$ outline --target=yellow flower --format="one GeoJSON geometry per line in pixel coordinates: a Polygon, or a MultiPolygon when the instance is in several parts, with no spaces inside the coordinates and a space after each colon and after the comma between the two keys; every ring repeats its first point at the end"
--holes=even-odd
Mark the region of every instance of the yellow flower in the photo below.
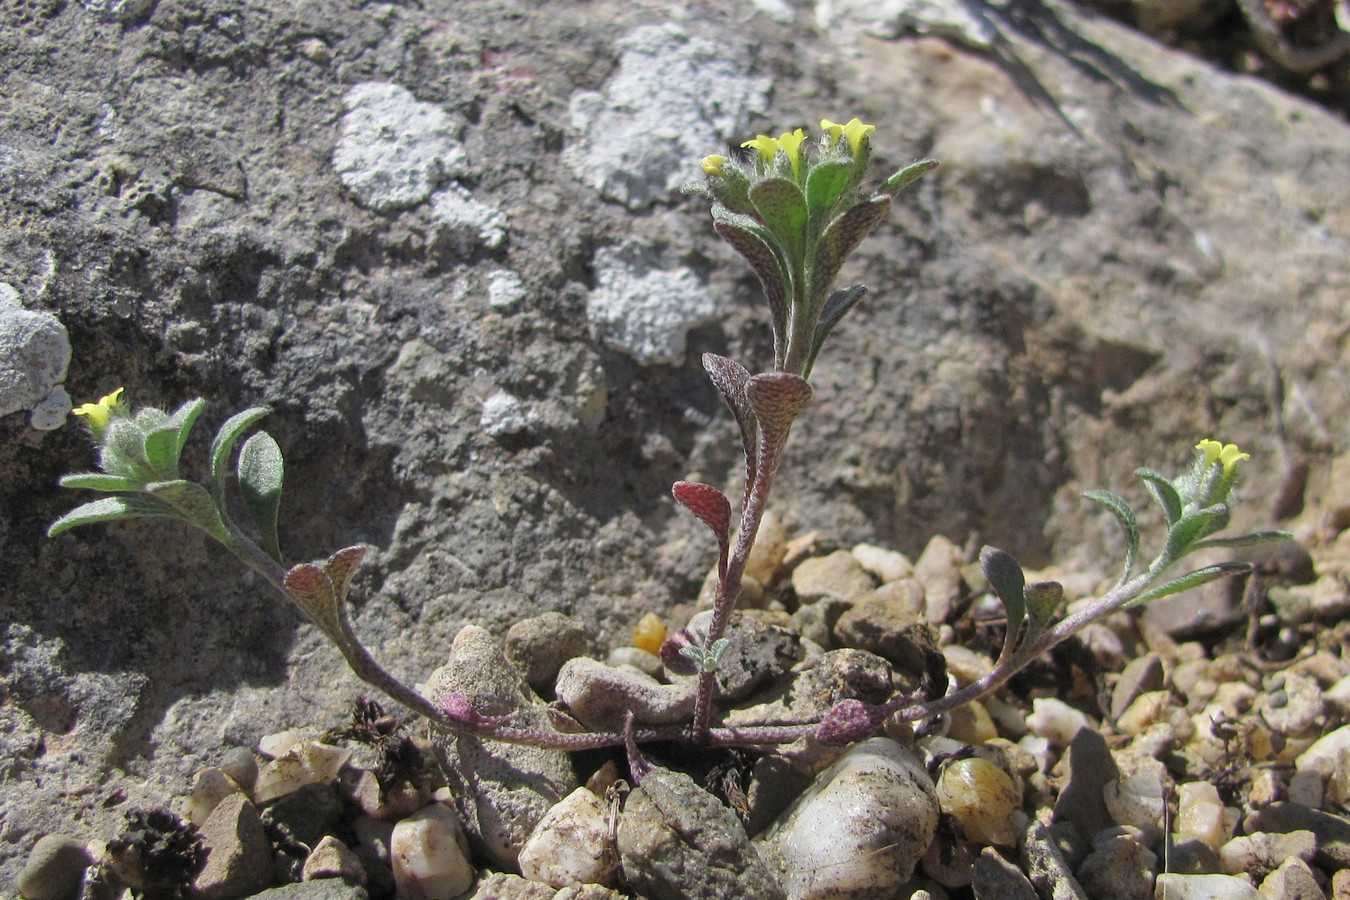
{"type": "Polygon", "coordinates": [[[772,162],[779,147],[779,141],[767,135],[759,134],[753,140],[744,142],[741,146],[744,148],[754,148],[758,150],[762,159],[768,162],[772,162]]]}
{"type": "Polygon", "coordinates": [[[1238,462],[1251,459],[1249,454],[1241,452],[1235,444],[1222,444],[1218,441],[1207,439],[1200,441],[1195,448],[1206,455],[1206,464],[1211,465],[1217,462],[1221,464],[1226,475],[1232,472],[1238,462]]]}
{"type": "Polygon", "coordinates": [[[125,388],[120,387],[102,398],[95,403],[86,403],[72,410],[74,414],[86,417],[91,428],[98,432],[107,427],[111,412],[121,406],[120,397],[125,388]]]}
{"type": "Polygon", "coordinates": [[[784,151],[793,168],[794,176],[799,175],[800,159],[800,148],[806,137],[804,130],[799,128],[791,132],[784,132],[777,140],[778,147],[784,151]]]}
{"type": "Polygon", "coordinates": [[[848,139],[852,153],[857,154],[862,140],[875,131],[875,126],[862,123],[857,117],[842,125],[827,119],[821,119],[821,128],[830,135],[833,141],[837,143],[843,138],[848,139]]]}
{"type": "Polygon", "coordinates": [[[704,157],[701,161],[700,165],[705,174],[710,175],[721,175],[723,165],[726,161],[726,157],[722,155],[715,154],[704,157]]]}

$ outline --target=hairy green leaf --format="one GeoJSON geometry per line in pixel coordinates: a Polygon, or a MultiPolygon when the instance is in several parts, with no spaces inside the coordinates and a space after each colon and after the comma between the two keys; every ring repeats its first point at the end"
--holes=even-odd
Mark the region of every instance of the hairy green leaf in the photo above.
{"type": "Polygon", "coordinates": [[[1140,534],[1136,516],[1133,510],[1125,500],[1112,492],[1101,490],[1090,490],[1082,493],[1084,497],[1105,507],[1115,515],[1125,532],[1127,543],[1123,572],[1117,584],[1123,583],[1130,577],[1140,542],[1140,534]]]}
{"type": "Polygon", "coordinates": [[[205,405],[205,401],[199,397],[182,404],[173,414],[172,419],[178,423],[177,458],[181,458],[181,454],[185,446],[190,433],[205,405]]]}
{"type": "Polygon", "coordinates": [[[211,465],[212,491],[218,506],[224,508],[226,482],[229,470],[229,459],[235,445],[246,430],[271,411],[265,407],[255,407],[243,411],[227,419],[221,426],[213,440],[211,451],[211,465]]]}
{"type": "Polygon", "coordinates": [[[765,224],[778,240],[784,245],[788,259],[803,259],[806,236],[807,210],[806,201],[801,189],[793,182],[785,178],[777,177],[760,180],[752,185],[748,197],[765,224]]]}
{"type": "Polygon", "coordinates": [[[259,532],[263,548],[274,560],[281,562],[277,530],[277,522],[284,479],[284,462],[279,445],[267,432],[257,432],[246,441],[240,451],[238,463],[238,472],[240,492],[259,532]]]}
{"type": "Polygon", "coordinates": [[[59,481],[60,486],[64,488],[89,489],[107,492],[130,491],[137,491],[142,486],[140,482],[120,476],[101,473],[77,473],[64,476],[59,481]]]}
{"type": "Polygon", "coordinates": [[[747,216],[718,215],[714,210],[714,230],[745,258],[759,279],[770,308],[775,349],[775,364],[781,364],[781,357],[786,351],[784,344],[786,340],[789,298],[791,291],[791,276],[772,235],[759,223],[747,216]]]}
{"type": "Polygon", "coordinates": [[[856,285],[849,288],[833,291],[822,310],[813,339],[811,351],[804,370],[804,375],[808,376],[827,337],[842,318],[867,292],[866,285],[856,285]]]}
{"type": "Polygon", "coordinates": [[[1210,548],[1243,549],[1257,546],[1277,541],[1292,539],[1292,533],[1280,530],[1271,530],[1224,538],[1219,537],[1207,538],[1197,542],[1192,546],[1192,550],[1198,550],[1210,548]]]}
{"type": "Polygon", "coordinates": [[[1250,571],[1251,565],[1245,562],[1224,562],[1201,568],[1152,589],[1146,592],[1128,603],[1127,607],[1138,606],[1193,588],[1198,587],[1221,578],[1250,571]]]}
{"type": "Polygon", "coordinates": [[[1063,588],[1060,583],[1052,581],[1029,583],[1024,590],[1030,622],[1028,640],[1045,629],[1052,620],[1063,600],[1063,588]]]}
{"type": "Polygon", "coordinates": [[[1010,644],[1014,642],[1026,615],[1025,578],[1019,563],[1012,555],[1000,549],[986,545],[981,550],[978,562],[986,578],[1003,605],[1008,618],[1007,639],[1010,644]]]}
{"type": "Polygon", "coordinates": [[[1170,562],[1181,558],[1193,549],[1193,545],[1199,540],[1216,531],[1226,522],[1229,512],[1228,507],[1222,503],[1214,506],[1204,508],[1183,516],[1170,528],[1164,551],[1164,558],[1170,562]]]}
{"type": "Polygon", "coordinates": [[[167,503],[181,514],[182,518],[228,546],[230,542],[230,535],[210,492],[198,484],[186,480],[178,479],[144,485],[144,490],[167,503]]]}
{"type": "Polygon", "coordinates": [[[59,518],[49,527],[48,536],[52,537],[77,526],[137,517],[179,517],[173,508],[150,497],[132,495],[103,498],[77,507],[59,518]]]}
{"type": "Polygon", "coordinates": [[[1162,473],[1151,468],[1141,467],[1133,473],[1143,481],[1150,494],[1162,509],[1166,523],[1170,527],[1181,518],[1183,505],[1179,494],[1172,482],[1162,473]]]}
{"type": "Polygon", "coordinates": [[[159,480],[170,481],[178,479],[179,447],[179,437],[180,431],[176,423],[169,422],[145,433],[142,444],[145,457],[159,480]]]}
{"type": "Polygon", "coordinates": [[[813,168],[808,176],[806,188],[806,199],[812,220],[828,217],[851,182],[854,168],[851,159],[819,163],[813,168]]]}
{"type": "Polygon", "coordinates": [[[933,159],[924,159],[911,164],[900,170],[887,179],[882,189],[886,193],[893,196],[939,165],[938,161],[933,159]]]}

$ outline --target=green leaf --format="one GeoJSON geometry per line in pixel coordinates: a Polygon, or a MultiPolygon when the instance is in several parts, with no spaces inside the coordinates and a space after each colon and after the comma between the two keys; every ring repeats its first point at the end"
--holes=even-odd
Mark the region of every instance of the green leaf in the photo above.
{"type": "Polygon", "coordinates": [[[1026,616],[1025,577],[1017,560],[1010,554],[997,548],[986,545],[980,550],[979,563],[983,573],[1004,607],[1008,619],[1007,642],[1013,644],[1026,616]]]}
{"type": "Polygon", "coordinates": [[[1204,508],[1184,516],[1171,527],[1164,550],[1163,557],[1168,562],[1180,559],[1194,548],[1193,544],[1222,527],[1226,522],[1229,511],[1226,505],[1221,504],[1204,508]]]}
{"type": "Polygon", "coordinates": [[[144,455],[159,480],[171,481],[178,479],[179,445],[179,429],[176,423],[170,421],[144,434],[142,441],[144,455]]]}
{"type": "Polygon", "coordinates": [[[1048,626],[1063,601],[1063,588],[1060,583],[1052,581],[1029,583],[1024,590],[1030,622],[1027,639],[1030,640],[1048,626]]]}
{"type": "Polygon", "coordinates": [[[788,259],[795,262],[803,260],[808,215],[806,201],[801,189],[793,182],[785,178],[775,177],[757,181],[750,187],[749,198],[764,223],[783,245],[788,259]]]}
{"type": "Polygon", "coordinates": [[[180,513],[187,521],[228,546],[231,542],[228,530],[210,492],[201,486],[189,481],[180,479],[147,484],[143,490],[164,501],[180,513]]]}
{"type": "Polygon", "coordinates": [[[197,398],[182,404],[174,413],[172,417],[174,421],[178,422],[179,430],[177,446],[177,454],[180,459],[191,430],[194,426],[201,412],[205,407],[205,400],[197,398]]]}
{"type": "Polygon", "coordinates": [[[1279,530],[1271,530],[1232,537],[1222,538],[1208,538],[1195,543],[1191,549],[1198,550],[1211,548],[1244,549],[1272,542],[1290,539],[1294,536],[1288,532],[1279,530]]]}
{"type": "Polygon", "coordinates": [[[62,488],[90,489],[107,492],[130,491],[139,491],[143,483],[124,477],[100,473],[77,473],[61,477],[59,483],[62,488]]]}
{"type": "Polygon", "coordinates": [[[1166,523],[1170,527],[1181,518],[1183,506],[1179,493],[1171,481],[1162,473],[1151,468],[1141,467],[1133,473],[1143,481],[1150,494],[1162,509],[1166,523]]]}
{"type": "Polygon", "coordinates": [[[823,308],[816,326],[811,352],[805,367],[805,375],[809,375],[816,359],[827,337],[842,318],[867,292],[866,285],[856,285],[849,288],[833,291],[823,308]]]}
{"type": "Polygon", "coordinates": [[[858,246],[887,216],[891,200],[884,196],[854,205],[831,221],[821,236],[810,276],[811,302],[823,308],[834,281],[845,260],[858,246]]]}
{"type": "Polygon", "coordinates": [[[791,277],[773,236],[764,226],[748,216],[740,216],[725,212],[720,213],[714,208],[714,230],[745,258],[759,279],[770,308],[775,346],[775,363],[781,364],[781,355],[787,351],[783,345],[786,339],[789,295],[791,290],[791,277]]]}
{"type": "Polygon", "coordinates": [[[271,411],[265,407],[255,407],[243,411],[229,418],[221,426],[213,440],[211,451],[211,468],[213,491],[216,503],[220,508],[224,508],[225,489],[229,466],[229,458],[235,444],[246,430],[271,411]]]}
{"type": "Polygon", "coordinates": [[[925,159],[911,164],[892,175],[884,184],[882,191],[893,196],[939,165],[938,161],[933,159],[925,159]]]}
{"type": "Polygon", "coordinates": [[[143,432],[133,420],[114,417],[104,432],[100,449],[100,466],[106,473],[140,481],[150,480],[156,477],[145,455],[143,432]]]}
{"type": "Polygon", "coordinates": [[[1250,571],[1251,565],[1245,562],[1224,562],[1201,568],[1148,591],[1128,603],[1127,607],[1137,606],[1206,584],[1224,577],[1250,571]]]}
{"type": "Polygon", "coordinates": [[[137,517],[166,517],[177,518],[178,514],[169,506],[152,498],[132,495],[103,498],[77,507],[59,518],[49,527],[48,536],[52,537],[77,526],[137,517]]]}
{"type": "Polygon", "coordinates": [[[239,454],[238,471],[240,491],[260,534],[264,550],[274,559],[281,562],[277,531],[277,521],[284,478],[284,462],[280,448],[275,440],[266,432],[257,432],[245,442],[239,454]]]}
{"type": "Polygon", "coordinates": [[[1135,513],[1125,500],[1112,492],[1101,490],[1091,490],[1083,492],[1084,497],[1105,507],[1115,515],[1126,533],[1127,545],[1123,572],[1117,584],[1123,583],[1130,577],[1140,542],[1140,533],[1135,513]]]}
{"type": "Polygon", "coordinates": [[[852,160],[838,160],[817,164],[809,173],[806,186],[806,202],[812,221],[829,216],[845,191],[851,184],[853,172],[852,160]]]}

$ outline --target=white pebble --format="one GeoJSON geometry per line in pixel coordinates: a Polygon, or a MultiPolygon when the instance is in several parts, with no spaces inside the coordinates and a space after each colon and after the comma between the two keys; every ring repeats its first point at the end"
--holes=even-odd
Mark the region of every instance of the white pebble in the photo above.
{"type": "Polygon", "coordinates": [[[1214,784],[1203,781],[1183,783],[1178,786],[1178,810],[1175,829],[1179,840],[1198,839],[1217,849],[1229,838],[1226,833],[1225,810],[1214,784]]]}
{"type": "Polygon", "coordinates": [[[1045,738],[1055,747],[1067,747],[1080,729],[1092,727],[1084,713],[1055,698],[1036,698],[1033,702],[1033,713],[1027,717],[1027,725],[1032,733],[1045,738]]]}
{"type": "Polygon", "coordinates": [[[1195,875],[1184,875],[1173,873],[1166,873],[1158,876],[1155,885],[1155,896],[1169,900],[1263,900],[1257,889],[1241,877],[1215,874],[1195,875]]]}
{"type": "Polygon", "coordinates": [[[608,821],[605,807],[596,795],[582,786],[569,794],[545,814],[523,846],[518,860],[522,875],[527,879],[548,884],[559,889],[574,884],[609,884],[616,873],[616,861],[607,848],[608,821]]]}
{"type": "MultiPolygon", "coordinates": [[[[350,749],[323,744],[312,740],[306,740],[292,745],[279,756],[260,768],[254,787],[254,802],[260,804],[292,792],[307,784],[316,783],[331,783],[337,776],[342,766],[351,755],[350,749]]],[[[268,748],[278,746],[265,740],[260,743],[260,750],[267,754],[268,748]]]]}
{"type": "Polygon", "coordinates": [[[395,824],[390,843],[390,852],[394,878],[400,900],[449,900],[467,891],[474,881],[474,868],[470,862],[468,844],[458,817],[452,809],[440,803],[433,803],[395,824]]]}

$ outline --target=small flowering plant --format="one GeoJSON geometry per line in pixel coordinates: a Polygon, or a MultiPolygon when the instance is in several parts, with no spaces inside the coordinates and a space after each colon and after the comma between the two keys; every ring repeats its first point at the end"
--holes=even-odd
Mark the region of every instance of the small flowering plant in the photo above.
{"type": "Polygon", "coordinates": [[[871,193],[863,188],[874,128],[855,118],[842,125],[823,119],[821,137],[812,141],[801,129],[745,142],[746,159],[714,155],[702,159],[704,182],[692,189],[711,198],[714,229],[749,262],[768,298],[774,343],[772,369],[755,375],[732,359],[706,353],[702,364],[738,423],[746,462],[745,486],[735,518],[729,498],[712,485],[680,481],[671,488],[675,499],[712,531],[719,547],[713,619],[701,643],[679,628],[658,649],[668,670],[699,676],[693,720],[689,727],[627,728],[622,732],[566,732],[513,725],[511,717],[483,715],[463,694],[427,698],[383,669],[356,638],[346,614],[346,593],[366,548],[348,546],[322,561],[286,566],[277,538],[277,517],[284,480],[282,449],[263,431],[241,439],[269,411],[259,406],[230,417],[213,437],[208,484],[187,480],[180,472],[180,456],[205,401],[192,400],[171,413],[151,408],[133,410],[122,402],[122,389],[74,410],[87,424],[97,447],[99,471],[64,477],[62,485],[111,495],[79,506],[50,526],[52,537],[78,525],[147,516],[175,519],[205,531],[258,573],[330,637],[358,676],[441,729],[501,741],[569,751],[625,745],[636,776],[643,768],[639,743],[678,740],[713,746],[771,746],[805,738],[838,745],[877,735],[888,720],[915,721],[932,718],[993,691],[1030,662],[1089,623],[1119,610],[1249,569],[1246,563],[1225,561],[1170,578],[1171,567],[1190,553],[1207,547],[1243,547],[1286,536],[1267,531],[1230,539],[1216,536],[1229,521],[1239,463],[1249,458],[1232,444],[1201,440],[1192,468],[1174,479],[1148,468],[1135,472],[1163,513],[1168,533],[1152,563],[1135,573],[1141,534],[1135,512],[1123,498],[1102,490],[1084,494],[1116,515],[1126,534],[1125,570],[1112,590],[1056,623],[1063,590],[1055,582],[1029,583],[1011,555],[987,546],[979,556],[984,573],[1008,613],[1008,639],[989,674],[959,691],[942,694],[943,664],[937,653],[919,690],[878,704],[844,699],[814,722],[734,728],[712,726],[714,674],[729,645],[725,634],[791,425],[811,398],[808,376],[827,335],[864,294],[864,286],[833,287],[844,260],[884,219],[893,196],[937,164],[927,159],[902,168],[871,193]],[[233,473],[251,521],[251,535],[230,517],[225,494],[233,473]]]}

